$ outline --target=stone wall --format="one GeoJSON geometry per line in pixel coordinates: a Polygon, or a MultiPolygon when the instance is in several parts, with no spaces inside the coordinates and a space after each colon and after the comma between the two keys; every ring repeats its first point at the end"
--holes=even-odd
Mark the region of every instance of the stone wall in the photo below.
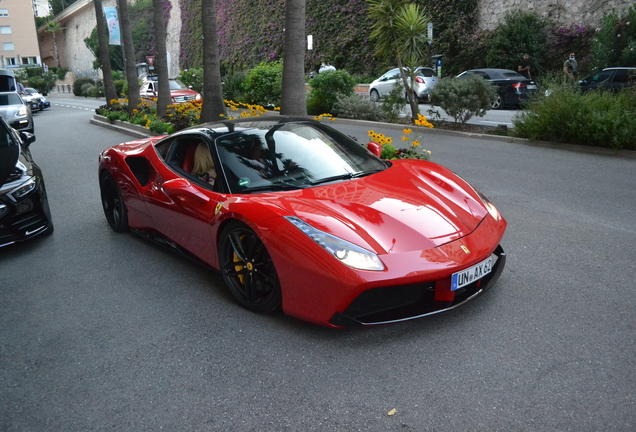
{"type": "Polygon", "coordinates": [[[479,0],[478,11],[478,25],[480,29],[494,29],[503,19],[506,12],[518,9],[537,13],[541,16],[565,27],[573,24],[599,26],[604,13],[611,11],[612,9],[623,10],[634,4],[633,0],[524,0],[479,0]]]}

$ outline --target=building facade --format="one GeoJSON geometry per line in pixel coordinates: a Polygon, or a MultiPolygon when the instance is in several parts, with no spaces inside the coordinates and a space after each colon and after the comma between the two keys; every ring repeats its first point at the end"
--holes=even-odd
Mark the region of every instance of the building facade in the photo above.
{"type": "Polygon", "coordinates": [[[33,5],[29,2],[22,0],[2,0],[0,3],[0,68],[6,69],[22,67],[26,65],[37,65],[41,64],[41,60],[34,15],[33,5]]]}

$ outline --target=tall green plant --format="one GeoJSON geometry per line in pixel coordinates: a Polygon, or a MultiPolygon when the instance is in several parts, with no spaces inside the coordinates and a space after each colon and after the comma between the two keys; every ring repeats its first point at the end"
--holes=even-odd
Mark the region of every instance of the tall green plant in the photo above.
{"type": "Polygon", "coordinates": [[[355,82],[350,74],[345,71],[328,71],[320,74],[310,81],[311,90],[307,99],[308,113],[317,115],[325,113],[331,113],[339,97],[352,95],[354,91],[355,82]]]}
{"type": "Polygon", "coordinates": [[[619,66],[636,66],[636,6],[633,6],[621,12],[614,10],[604,15],[602,21],[592,45],[592,49],[593,59],[592,64],[595,69],[601,69],[606,67],[619,66]]]}
{"type": "Polygon", "coordinates": [[[419,113],[418,101],[412,90],[415,77],[415,70],[420,63],[425,61],[426,55],[424,48],[427,43],[427,31],[429,19],[418,5],[413,3],[406,3],[401,0],[367,0],[369,7],[368,12],[370,19],[374,20],[372,27],[371,38],[376,38],[376,53],[383,57],[395,59],[400,70],[403,83],[406,89],[412,113],[412,118],[415,119],[419,113]]]}
{"type": "Polygon", "coordinates": [[[548,22],[544,20],[536,13],[531,13],[519,10],[507,12],[502,23],[498,25],[490,42],[486,60],[488,67],[511,69],[516,71],[519,63],[524,53],[530,54],[531,69],[540,75],[547,50],[547,34],[548,22]]]}
{"type": "Polygon", "coordinates": [[[255,68],[249,71],[248,75],[243,85],[246,97],[251,104],[256,104],[264,106],[279,106],[282,93],[282,76],[283,66],[281,62],[266,63],[264,62],[255,68]]]}

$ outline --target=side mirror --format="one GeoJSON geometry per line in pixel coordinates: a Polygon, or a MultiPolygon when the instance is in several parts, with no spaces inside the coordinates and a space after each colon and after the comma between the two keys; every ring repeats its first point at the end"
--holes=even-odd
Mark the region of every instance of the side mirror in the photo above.
{"type": "Polygon", "coordinates": [[[379,158],[381,157],[382,148],[380,144],[373,142],[369,142],[367,145],[367,149],[373,154],[379,158]]]}
{"type": "Polygon", "coordinates": [[[32,143],[36,141],[36,138],[34,134],[27,132],[21,131],[23,132],[19,132],[19,133],[24,145],[28,146],[32,143]]]}

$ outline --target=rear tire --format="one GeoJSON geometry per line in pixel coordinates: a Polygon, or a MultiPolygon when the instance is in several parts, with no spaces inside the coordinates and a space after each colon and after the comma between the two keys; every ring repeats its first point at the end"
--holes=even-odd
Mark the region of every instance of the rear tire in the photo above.
{"type": "Polygon", "coordinates": [[[103,210],[107,220],[114,232],[123,232],[128,230],[128,222],[126,206],[122,198],[121,193],[110,173],[106,172],[100,176],[100,187],[103,210]]]}
{"type": "Polygon", "coordinates": [[[491,108],[496,110],[503,109],[504,105],[503,96],[498,92],[494,101],[490,103],[491,108]]]}

